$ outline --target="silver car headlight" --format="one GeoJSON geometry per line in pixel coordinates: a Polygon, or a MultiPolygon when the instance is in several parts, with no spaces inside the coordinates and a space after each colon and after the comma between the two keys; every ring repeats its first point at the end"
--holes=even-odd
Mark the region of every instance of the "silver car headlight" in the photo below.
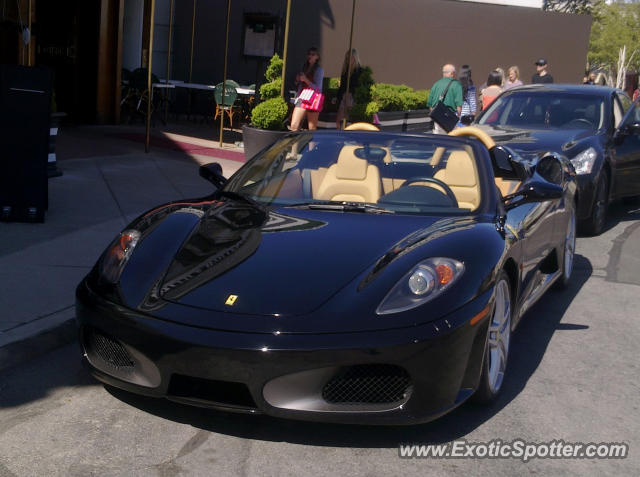
{"type": "Polygon", "coordinates": [[[570,160],[574,167],[577,174],[587,174],[591,173],[594,164],[597,157],[597,151],[593,147],[589,147],[589,148],[583,151],[570,160]]]}
{"type": "Polygon", "coordinates": [[[437,257],[424,260],[415,266],[396,284],[382,301],[375,312],[379,315],[397,313],[417,307],[435,298],[453,285],[464,272],[464,264],[456,260],[448,258],[437,257]]]}
{"type": "Polygon", "coordinates": [[[118,282],[125,266],[140,238],[140,232],[136,230],[130,229],[122,232],[108,248],[104,255],[100,265],[100,273],[103,278],[110,283],[114,284],[118,282]]]}

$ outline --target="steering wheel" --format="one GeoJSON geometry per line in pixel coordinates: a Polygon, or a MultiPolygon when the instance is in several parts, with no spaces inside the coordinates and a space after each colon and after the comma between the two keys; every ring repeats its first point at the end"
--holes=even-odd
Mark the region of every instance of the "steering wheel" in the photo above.
{"type": "Polygon", "coordinates": [[[405,187],[411,184],[418,182],[426,182],[435,184],[443,189],[446,196],[457,206],[458,202],[456,197],[454,193],[448,185],[442,181],[433,177],[413,177],[408,179],[403,183],[401,187],[405,187]]]}
{"type": "Polygon", "coordinates": [[[592,122],[586,119],[582,118],[575,118],[568,122],[563,125],[563,126],[567,127],[571,125],[575,125],[577,126],[583,124],[589,127],[589,128],[593,128],[594,126],[592,122]]]}

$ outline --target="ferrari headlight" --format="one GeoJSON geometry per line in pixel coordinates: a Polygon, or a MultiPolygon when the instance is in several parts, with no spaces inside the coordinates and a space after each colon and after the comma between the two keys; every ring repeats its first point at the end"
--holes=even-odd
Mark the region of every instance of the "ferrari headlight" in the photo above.
{"type": "Polygon", "coordinates": [[[105,253],[102,261],[100,265],[100,272],[102,277],[107,281],[114,284],[118,282],[124,268],[140,238],[140,231],[130,229],[123,232],[120,235],[110,246],[105,253]]]}
{"type": "Polygon", "coordinates": [[[574,167],[577,174],[587,174],[591,173],[594,164],[597,157],[597,151],[593,147],[589,147],[589,148],[576,155],[576,156],[570,160],[574,167]]]}
{"type": "Polygon", "coordinates": [[[435,298],[455,283],[464,271],[464,265],[457,260],[446,258],[430,258],[419,263],[408,272],[390,291],[377,308],[376,313],[380,315],[402,312],[419,306],[435,298]]]}

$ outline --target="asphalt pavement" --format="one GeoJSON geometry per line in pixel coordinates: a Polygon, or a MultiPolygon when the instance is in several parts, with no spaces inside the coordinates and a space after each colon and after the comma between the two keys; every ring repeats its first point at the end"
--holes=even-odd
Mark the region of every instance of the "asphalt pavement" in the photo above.
{"type": "Polygon", "coordinates": [[[103,250],[122,228],[142,212],[161,203],[177,199],[207,195],[212,191],[212,185],[198,175],[198,166],[203,163],[216,161],[221,163],[225,175],[229,176],[243,164],[243,149],[227,144],[221,149],[214,141],[173,134],[155,134],[150,154],[144,152],[142,129],[138,128],[78,128],[62,131],[58,167],[64,175],[49,179],[49,206],[44,223],[0,222],[0,370],[19,364],[75,339],[74,306],[76,286],[91,268],[103,250]]]}

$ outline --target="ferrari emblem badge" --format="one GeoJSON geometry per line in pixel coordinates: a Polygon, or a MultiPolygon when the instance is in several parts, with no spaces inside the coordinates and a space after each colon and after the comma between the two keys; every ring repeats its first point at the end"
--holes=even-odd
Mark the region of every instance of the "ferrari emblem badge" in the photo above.
{"type": "Polygon", "coordinates": [[[237,295],[229,295],[225,303],[225,305],[232,306],[234,305],[238,297],[237,295]]]}

